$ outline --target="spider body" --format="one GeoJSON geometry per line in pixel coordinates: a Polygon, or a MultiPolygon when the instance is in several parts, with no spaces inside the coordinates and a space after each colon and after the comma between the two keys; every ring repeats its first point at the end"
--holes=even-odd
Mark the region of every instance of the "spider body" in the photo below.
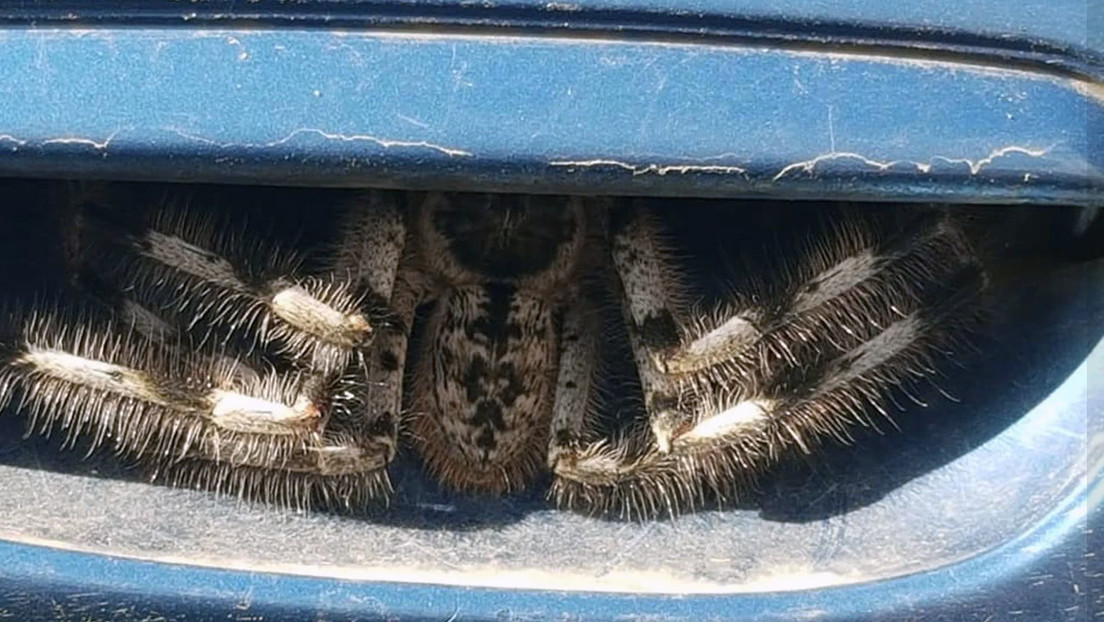
{"type": "Polygon", "coordinates": [[[29,429],[46,434],[62,428],[68,441],[104,446],[146,465],[157,479],[293,505],[325,504],[356,509],[388,497],[388,467],[405,445],[414,447],[430,474],[447,488],[478,494],[503,494],[527,488],[544,473],[551,473],[550,498],[564,508],[637,517],[680,513],[713,501],[730,502],[761,472],[789,454],[813,452],[826,437],[848,442],[853,426],[870,426],[949,358],[974,323],[987,283],[976,254],[958,222],[940,209],[903,209],[893,215],[848,209],[814,238],[790,243],[763,262],[742,262],[718,299],[703,302],[664,222],[639,203],[571,197],[487,194],[404,193],[366,192],[342,210],[340,238],[312,258],[278,247],[256,226],[188,207],[137,208],[85,201],[63,232],[77,291],[57,305],[9,310],[1,327],[0,401],[29,415],[29,429]],[[602,355],[610,333],[624,333],[635,373],[626,415],[597,398],[613,371],[602,355]],[[610,331],[611,315],[624,329],[610,331]]]}
{"type": "Polygon", "coordinates": [[[589,220],[598,214],[586,212],[578,202],[523,196],[497,195],[463,196],[451,203],[438,194],[416,211],[413,241],[418,273],[403,280],[421,282],[420,300],[434,301],[415,368],[412,410],[415,443],[431,472],[447,485],[461,490],[500,493],[525,487],[544,466],[560,349],[560,316],[564,308],[580,301],[579,280],[584,263],[589,220]]]}

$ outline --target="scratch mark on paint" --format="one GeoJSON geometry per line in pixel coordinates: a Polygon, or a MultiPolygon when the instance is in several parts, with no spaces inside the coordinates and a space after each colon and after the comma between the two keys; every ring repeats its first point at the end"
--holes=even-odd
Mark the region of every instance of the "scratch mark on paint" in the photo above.
{"type": "Polygon", "coordinates": [[[106,151],[111,142],[121,130],[116,130],[101,141],[82,137],[61,137],[46,139],[42,141],[42,145],[60,144],[67,145],[87,145],[98,151],[106,151]]]}
{"type": "Polygon", "coordinates": [[[592,160],[563,160],[550,162],[550,166],[574,169],[580,168],[615,167],[630,171],[633,176],[652,174],[663,176],[672,173],[682,174],[702,172],[707,173],[740,174],[747,173],[745,168],[733,165],[716,165],[695,163],[662,165],[658,164],[649,164],[639,165],[611,159],[596,159],[592,160]]]}
{"type": "Polygon", "coordinates": [[[423,148],[439,152],[451,157],[469,157],[473,155],[470,151],[439,145],[426,141],[408,141],[383,138],[367,134],[349,134],[335,133],[315,128],[301,128],[293,131],[283,138],[264,143],[225,143],[217,141],[174,128],[167,128],[171,131],[184,138],[224,149],[241,148],[252,149],[277,147],[286,144],[303,135],[314,135],[329,140],[344,142],[369,142],[385,148],[423,148]]]}
{"type": "Polygon", "coordinates": [[[873,159],[858,153],[832,151],[807,160],[788,165],[773,176],[772,181],[777,181],[789,174],[798,171],[811,174],[822,162],[844,159],[851,159],[878,170],[886,170],[898,166],[906,166],[911,167],[922,173],[930,173],[936,161],[952,164],[966,164],[971,175],[975,175],[998,159],[1013,154],[1020,154],[1032,157],[1043,157],[1052,150],[1053,146],[1041,149],[1033,149],[1014,145],[995,149],[986,156],[977,160],[962,157],[934,156],[925,162],[903,160],[881,161],[873,159]]]}

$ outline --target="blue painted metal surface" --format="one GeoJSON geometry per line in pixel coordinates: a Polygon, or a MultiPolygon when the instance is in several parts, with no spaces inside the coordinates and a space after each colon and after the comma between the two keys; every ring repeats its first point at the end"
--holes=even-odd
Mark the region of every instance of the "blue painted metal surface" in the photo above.
{"type": "Polygon", "coordinates": [[[288,30],[50,29],[4,31],[0,51],[0,173],[346,185],[361,184],[713,196],[724,195],[931,198],[983,201],[1090,202],[1086,192],[1104,179],[1104,154],[1099,141],[1104,122],[1104,96],[1099,85],[1064,77],[940,62],[681,43],[288,30]]]}
{"type": "Polygon", "coordinates": [[[102,3],[79,1],[37,0],[0,2],[0,20],[15,24],[92,23],[231,25],[237,22],[329,27],[404,26],[517,28],[558,32],[616,32],[619,37],[642,33],[711,37],[784,45],[805,42],[881,47],[907,53],[941,51],[1012,62],[1025,62],[1044,68],[1101,77],[1104,40],[1104,3],[1099,0],[1029,0],[1015,3],[959,2],[952,0],[924,0],[906,3],[887,3],[874,0],[584,0],[561,2],[534,0],[496,0],[492,2],[458,2],[447,0],[301,0],[292,4],[278,0],[254,0],[245,4],[231,0],[206,0],[183,3],[167,0],[145,0],[102,3]]]}

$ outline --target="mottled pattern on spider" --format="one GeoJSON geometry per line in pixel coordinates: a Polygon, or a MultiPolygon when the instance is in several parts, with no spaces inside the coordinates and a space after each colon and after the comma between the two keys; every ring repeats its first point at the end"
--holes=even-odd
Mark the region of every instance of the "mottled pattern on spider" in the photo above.
{"type": "Polygon", "coordinates": [[[1,331],[0,401],[26,414],[34,432],[64,431],[67,442],[108,447],[147,466],[155,479],[297,506],[318,503],[356,509],[389,496],[388,468],[404,444],[413,445],[428,471],[447,488],[500,495],[525,488],[550,472],[553,503],[581,511],[641,517],[682,512],[713,502],[728,503],[760,472],[788,454],[812,452],[827,437],[847,442],[852,426],[871,426],[918,382],[934,376],[972,322],[986,281],[975,253],[956,221],[942,210],[910,208],[876,216],[868,210],[848,210],[818,238],[794,244],[769,272],[741,273],[721,301],[701,302],[657,215],[637,202],[573,197],[368,191],[345,208],[341,239],[326,250],[323,270],[304,270],[304,257],[270,243],[262,229],[180,205],[132,209],[82,200],[67,215],[67,251],[80,293],[60,302],[7,311],[1,331]],[[611,371],[602,365],[601,345],[610,340],[609,303],[616,308],[635,362],[642,416],[610,427],[599,387],[611,371]],[[410,363],[406,361],[417,308],[430,308],[410,363]]]}

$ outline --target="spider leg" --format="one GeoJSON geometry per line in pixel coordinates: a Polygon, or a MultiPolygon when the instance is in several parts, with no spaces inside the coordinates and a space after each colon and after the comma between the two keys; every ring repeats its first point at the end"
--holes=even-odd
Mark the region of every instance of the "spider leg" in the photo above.
{"type": "Polygon", "coordinates": [[[389,304],[406,247],[407,230],[401,207],[402,200],[398,194],[372,190],[358,198],[346,212],[342,228],[345,232],[333,252],[331,271],[338,279],[353,283],[359,297],[366,300],[369,305],[385,307],[389,304]]]}
{"type": "Polygon", "coordinates": [[[389,494],[386,468],[397,452],[405,338],[417,302],[397,295],[398,313],[388,310],[405,245],[405,224],[394,194],[369,193],[346,208],[345,236],[332,251],[327,274],[317,278],[298,278],[300,258],[262,240],[235,236],[230,220],[191,209],[134,215],[97,205],[78,210],[79,235],[66,235],[81,272],[80,288],[100,304],[85,311],[58,310],[36,314],[12,313],[2,327],[12,338],[0,340],[7,351],[0,373],[0,395],[31,416],[31,429],[44,434],[63,428],[69,444],[88,440],[89,452],[104,444],[151,467],[155,479],[296,506],[316,500],[350,507],[389,494]],[[263,347],[233,351],[250,341],[263,347]],[[112,319],[93,317],[106,309],[112,319]]]}
{"type": "MultiPolygon", "coordinates": [[[[674,514],[711,500],[730,501],[755,480],[756,474],[788,452],[810,453],[827,437],[848,443],[853,426],[876,427],[871,411],[887,416],[895,394],[914,399],[916,385],[938,374],[938,365],[951,356],[975,322],[987,278],[957,224],[941,213],[926,212],[908,221],[907,234],[893,235],[894,227],[870,228],[862,218],[849,220],[800,253],[795,263],[778,271],[785,282],[772,293],[738,297],[728,310],[694,324],[679,326],[680,343],[638,341],[646,352],[636,354],[643,382],[655,377],[665,378],[683,417],[678,427],[656,425],[656,409],[648,408],[653,434],[671,433],[668,438],[654,438],[643,449],[621,441],[591,443],[559,461],[555,493],[562,505],[593,512],[612,512],[627,516],[674,514]]],[[[663,316],[652,302],[655,288],[635,288],[650,262],[625,252],[618,265],[632,312],[634,295],[647,298],[634,308],[650,309],[651,317],[663,316]]],[[[630,245],[637,254],[658,246],[646,239],[630,245]]],[[[641,226],[632,235],[650,238],[653,234],[641,226]]],[[[641,315],[633,312],[634,328],[641,334],[641,315]]]]}
{"type": "Polygon", "coordinates": [[[218,333],[224,346],[239,338],[270,348],[302,365],[326,372],[342,369],[348,362],[350,353],[370,343],[374,325],[347,281],[337,278],[295,276],[303,258],[265,240],[264,235],[246,237],[245,223],[235,222],[225,215],[171,206],[162,210],[133,212],[90,204],[81,213],[80,273],[86,275],[81,281],[96,294],[110,299],[123,298],[152,311],[204,341],[218,333]]]}
{"type": "Polygon", "coordinates": [[[657,355],[660,367],[680,384],[681,390],[709,402],[708,415],[721,403],[735,403],[784,382],[789,392],[830,379],[822,373],[832,359],[848,356],[870,344],[915,313],[922,313],[924,322],[937,323],[945,313],[954,315],[960,307],[978,308],[987,283],[981,263],[957,221],[941,211],[897,209],[896,218],[878,220],[861,211],[847,211],[819,237],[797,249],[794,256],[774,263],[777,280],[772,287],[753,286],[752,291],[736,292],[712,313],[703,314],[682,329],[682,343],[657,355]]]}
{"type": "MultiPolygon", "coordinates": [[[[328,409],[324,429],[303,438],[277,460],[256,451],[249,439],[216,435],[178,459],[146,460],[152,468],[152,480],[162,479],[177,487],[193,487],[304,509],[319,500],[324,506],[358,510],[373,502],[386,501],[393,490],[387,469],[398,451],[398,430],[390,418],[376,418],[367,422],[363,416],[365,383],[358,370],[336,379],[313,377],[302,383],[310,395],[326,395],[328,409]]],[[[255,441],[262,447],[270,440],[262,438],[255,441]]]]}
{"type": "Polygon", "coordinates": [[[561,457],[570,460],[574,453],[590,439],[593,416],[594,384],[598,363],[598,344],[601,337],[600,326],[593,313],[583,302],[567,307],[562,320],[559,359],[547,454],[549,467],[555,474],[560,467],[561,457]]]}
{"type": "Polygon", "coordinates": [[[174,486],[197,488],[307,510],[318,501],[324,506],[358,510],[372,503],[387,500],[393,490],[386,470],[394,455],[394,446],[366,444],[358,437],[346,435],[327,435],[302,446],[277,467],[263,463],[235,463],[214,461],[211,453],[196,452],[179,461],[160,461],[153,464],[152,481],[163,480],[174,486]]]}
{"type": "Polygon", "coordinates": [[[656,442],[663,451],[669,449],[670,441],[676,430],[684,426],[692,411],[685,402],[675,378],[666,373],[664,365],[666,353],[680,346],[685,302],[684,283],[675,267],[670,244],[665,240],[658,221],[646,210],[621,206],[611,209],[611,254],[623,291],[623,311],[629,326],[629,338],[644,395],[645,406],[656,442]]]}
{"type": "Polygon", "coordinates": [[[110,438],[120,452],[134,455],[145,454],[184,455],[208,431],[228,435],[262,435],[273,438],[265,453],[277,455],[317,429],[324,419],[319,404],[321,396],[298,377],[270,374],[243,385],[234,371],[199,354],[164,347],[108,320],[85,313],[56,309],[22,313],[13,310],[4,315],[3,360],[0,395],[9,402],[19,395],[18,409],[31,411],[30,427],[48,435],[55,427],[65,430],[71,443],[79,436],[91,438],[93,447],[110,438]]]}
{"type": "Polygon", "coordinates": [[[28,416],[27,430],[47,436],[62,431],[67,447],[83,441],[89,453],[106,444],[117,453],[143,462],[175,483],[233,492],[243,496],[297,506],[308,506],[312,498],[349,507],[387,494],[389,486],[385,469],[397,450],[393,439],[359,434],[345,405],[340,402],[342,378],[328,378],[312,373],[240,372],[234,359],[206,355],[148,339],[114,320],[97,316],[94,312],[57,309],[29,312],[7,311],[0,326],[0,410],[10,405],[28,416]]]}
{"type": "Polygon", "coordinates": [[[419,272],[413,268],[407,242],[406,216],[401,208],[402,199],[398,193],[371,191],[361,196],[346,214],[342,228],[345,232],[334,250],[330,270],[336,280],[349,283],[362,303],[377,320],[372,343],[367,349],[359,351],[344,375],[345,388],[338,393],[346,400],[341,412],[347,413],[347,426],[353,436],[366,444],[388,446],[388,463],[397,452],[402,419],[403,376],[407,355],[409,335],[417,307],[427,294],[419,272]]]}
{"type": "Polygon", "coordinates": [[[196,485],[220,491],[247,491],[249,495],[301,506],[318,497],[325,503],[355,508],[375,498],[386,498],[391,491],[386,469],[398,452],[401,414],[402,378],[406,354],[407,334],[421,295],[411,284],[416,281],[412,271],[403,269],[406,229],[398,198],[393,193],[369,192],[360,197],[346,210],[341,229],[345,232],[331,254],[330,279],[353,293],[374,323],[371,345],[353,350],[349,362],[337,377],[317,375],[312,379],[325,385],[317,391],[329,398],[330,410],[324,430],[306,440],[275,470],[265,463],[241,458],[228,465],[217,458],[238,447],[232,442],[202,448],[183,462],[158,465],[158,474],[176,485],[196,485]]]}
{"type": "Polygon", "coordinates": [[[403,408],[403,381],[409,346],[409,334],[417,308],[429,295],[430,289],[419,271],[411,267],[404,266],[399,269],[390,298],[391,321],[388,330],[381,331],[372,346],[363,365],[366,375],[366,388],[358,412],[365,419],[367,426],[377,434],[386,434],[396,445],[404,417],[403,408]]]}

